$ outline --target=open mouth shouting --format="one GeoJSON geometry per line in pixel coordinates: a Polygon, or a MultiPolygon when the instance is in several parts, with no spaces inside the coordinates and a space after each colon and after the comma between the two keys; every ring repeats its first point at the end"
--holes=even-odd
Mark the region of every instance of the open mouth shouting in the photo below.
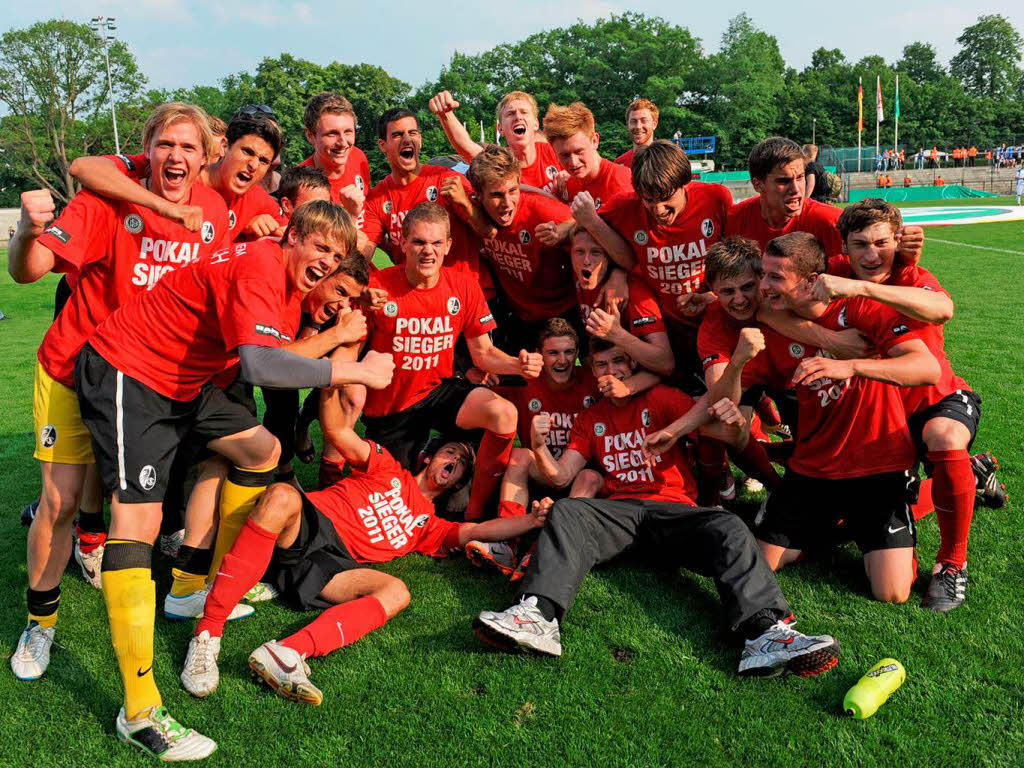
{"type": "Polygon", "coordinates": [[[416,151],[415,147],[411,145],[400,147],[398,154],[400,158],[406,161],[414,161],[416,158],[416,151]]]}
{"type": "Polygon", "coordinates": [[[306,291],[312,290],[328,273],[322,269],[320,265],[310,265],[304,270],[303,275],[306,291]]]}

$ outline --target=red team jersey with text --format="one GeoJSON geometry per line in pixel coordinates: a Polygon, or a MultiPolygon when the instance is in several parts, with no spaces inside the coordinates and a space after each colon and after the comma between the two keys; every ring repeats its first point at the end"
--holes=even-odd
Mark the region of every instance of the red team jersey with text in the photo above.
{"type": "Polygon", "coordinates": [[[757,241],[763,251],[769,241],[774,238],[793,232],[807,232],[814,235],[822,245],[827,257],[840,253],[842,249],[842,241],[836,224],[841,211],[838,207],[818,202],[810,198],[805,198],[800,215],[790,219],[780,228],[770,227],[761,214],[760,196],[756,195],[730,207],[725,228],[725,236],[737,235],[757,241]]]}
{"type": "Polygon", "coordinates": [[[50,377],[73,389],[73,371],[76,357],[97,326],[119,307],[137,294],[153,288],[165,275],[217,250],[230,242],[226,207],[218,194],[198,183],[193,185],[186,203],[203,208],[204,220],[199,232],[192,232],[142,206],[105,199],[83,189],[36,241],[55,254],[54,272],[65,272],[75,277],[73,293],[45,336],[38,352],[39,361],[50,377]]]}
{"type": "MultiPolygon", "coordinates": [[[[667,332],[662,312],[657,298],[649,288],[634,275],[630,275],[627,280],[629,296],[624,312],[620,308],[620,322],[624,329],[638,338],[643,338],[652,334],[667,332]]],[[[590,314],[597,306],[597,302],[604,285],[589,291],[576,285],[576,295],[582,321],[585,323],[590,314]]]]}
{"type": "Polygon", "coordinates": [[[575,368],[573,379],[567,388],[559,389],[554,387],[544,372],[536,379],[527,380],[524,387],[500,387],[495,390],[515,405],[518,412],[517,433],[522,446],[531,445],[531,429],[533,417],[542,414],[551,416],[551,429],[545,443],[556,459],[560,457],[569,441],[569,436],[576,418],[580,412],[594,404],[601,396],[598,390],[596,379],[586,366],[575,368]]]}
{"type": "Polygon", "coordinates": [[[603,398],[581,413],[575,420],[566,450],[574,450],[586,459],[599,465],[604,478],[603,494],[612,499],[635,498],[666,501],[694,506],[697,495],[697,487],[681,441],[653,461],[653,467],[647,464],[641,450],[646,435],[664,428],[683,415],[693,406],[694,402],[688,395],[665,385],[658,386],[635,396],[622,406],[603,398]]]}
{"type": "Polygon", "coordinates": [[[729,362],[739,340],[740,331],[745,327],[764,328],[754,319],[744,322],[737,321],[724,310],[718,301],[707,308],[697,336],[697,349],[705,371],[712,366],[729,362]]]}
{"type": "Polygon", "coordinates": [[[299,328],[302,295],[288,284],[281,247],[268,239],[250,243],[240,243],[204,257],[186,269],[180,269],[163,279],[152,291],[138,296],[102,322],[89,342],[109,364],[168,398],[186,402],[198,396],[204,384],[237,362],[236,348],[245,344],[276,347],[293,339],[299,328]]]}
{"type": "MultiPolygon", "coordinates": [[[[367,158],[365,154],[360,148],[353,146],[346,161],[344,170],[338,178],[328,178],[331,188],[331,198],[334,203],[341,204],[339,192],[343,188],[354,184],[365,195],[371,188],[371,177],[367,158]]],[[[310,156],[298,165],[307,167],[315,167],[315,156],[310,156]]]]}
{"type": "Polygon", "coordinates": [[[582,181],[571,175],[566,184],[566,193],[563,199],[567,203],[571,203],[579,192],[586,191],[594,198],[596,209],[601,210],[603,205],[617,195],[633,193],[632,180],[630,169],[601,157],[598,175],[592,180],[582,181]]]}
{"type": "Polygon", "coordinates": [[[364,563],[382,563],[413,552],[441,558],[458,546],[459,524],[436,517],[434,505],[420,491],[414,476],[400,465],[383,446],[369,441],[370,454],[365,467],[349,463],[352,471],[348,477],[322,490],[307,492],[306,496],[313,505],[330,520],[346,548],[355,560],[364,563]]]}
{"type": "Polygon", "coordinates": [[[679,311],[676,302],[678,296],[698,291],[704,281],[706,251],[721,238],[732,201],[730,192],[723,185],[691,181],[686,187],[686,206],[670,226],[659,225],[649,214],[640,199],[631,192],[608,202],[601,212],[602,217],[631,245],[637,262],[634,274],[646,283],[659,298],[663,314],[678,323],[695,328],[700,324],[700,317],[688,317],[679,311]]]}
{"type": "Polygon", "coordinates": [[[524,191],[521,195],[514,220],[509,227],[498,229],[494,238],[483,238],[483,256],[489,260],[496,280],[514,315],[525,322],[540,322],[569,310],[574,302],[571,260],[566,249],[561,246],[550,247],[543,244],[533,233],[539,224],[553,221],[560,223],[572,218],[568,206],[541,194],[524,191]]]}
{"type": "Polygon", "coordinates": [[[404,267],[395,266],[371,275],[371,285],[387,290],[388,299],[382,309],[368,311],[368,347],[379,352],[393,354],[395,368],[392,383],[385,389],[367,391],[364,413],[373,418],[400,412],[420,401],[454,372],[454,346],[460,334],[473,339],[493,330],[496,326],[478,282],[465,272],[442,267],[439,282],[431,289],[419,290],[410,285],[404,267]]]}
{"type": "Polygon", "coordinates": [[[540,190],[551,184],[561,167],[556,155],[550,144],[544,141],[537,140],[534,144],[536,156],[533,163],[522,167],[520,173],[520,183],[540,190]]]}
{"type": "MultiPolygon", "coordinates": [[[[795,449],[787,467],[806,476],[828,479],[844,479],[910,469],[916,459],[916,451],[909,433],[900,388],[861,377],[842,381],[824,379],[796,387],[799,415],[795,449]]],[[[904,316],[876,302],[854,299],[831,302],[817,323],[832,330],[855,328],[861,331],[883,356],[892,346],[919,337],[908,327],[904,316]]],[[[789,388],[792,376],[802,359],[823,354],[819,350],[793,341],[763,326],[766,348],[744,367],[743,387],[760,384],[780,390],[789,388]]]]}

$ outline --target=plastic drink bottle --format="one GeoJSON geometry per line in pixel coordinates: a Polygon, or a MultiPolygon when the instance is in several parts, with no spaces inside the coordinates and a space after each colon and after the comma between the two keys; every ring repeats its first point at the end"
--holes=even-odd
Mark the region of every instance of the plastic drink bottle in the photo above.
{"type": "Polygon", "coordinates": [[[891,658],[885,658],[876,664],[849,690],[844,698],[843,707],[845,713],[857,719],[865,719],[871,717],[896,689],[902,685],[906,677],[906,671],[901,663],[891,658]]]}

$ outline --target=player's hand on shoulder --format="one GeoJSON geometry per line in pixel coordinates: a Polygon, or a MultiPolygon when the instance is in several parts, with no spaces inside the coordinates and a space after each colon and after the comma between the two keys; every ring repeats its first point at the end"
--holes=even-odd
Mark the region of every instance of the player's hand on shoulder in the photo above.
{"type": "Polygon", "coordinates": [[[533,519],[534,525],[537,529],[543,527],[547,520],[550,510],[554,505],[554,501],[549,497],[545,497],[539,500],[534,500],[531,505],[531,509],[529,514],[533,519]]]}
{"type": "Polygon", "coordinates": [[[362,214],[365,200],[364,192],[355,184],[351,184],[341,188],[338,192],[339,202],[353,218],[357,218],[362,214]]]}
{"type": "Polygon", "coordinates": [[[386,289],[377,287],[368,287],[363,291],[363,298],[370,310],[379,310],[383,308],[387,302],[388,298],[388,293],[386,289]]]}
{"type": "Polygon", "coordinates": [[[842,381],[853,377],[855,373],[853,362],[846,360],[839,360],[826,357],[816,356],[803,359],[795,370],[792,377],[792,386],[808,385],[823,379],[830,379],[834,381],[842,381]]]}
{"type": "Polygon", "coordinates": [[[393,356],[389,353],[381,353],[370,349],[359,364],[362,369],[362,383],[370,389],[384,389],[391,383],[395,367],[393,356]]]}
{"type": "Polygon", "coordinates": [[[519,360],[521,375],[525,378],[531,379],[536,378],[540,375],[543,365],[543,358],[541,354],[536,352],[529,352],[525,349],[520,351],[519,356],[519,360]]]}
{"type": "Polygon", "coordinates": [[[753,327],[745,327],[740,331],[736,349],[733,356],[738,365],[744,365],[751,360],[765,348],[765,339],[763,333],[759,328],[753,327]]]}
{"type": "Polygon", "coordinates": [[[746,420],[741,411],[738,405],[728,398],[723,398],[708,407],[708,412],[711,417],[729,426],[741,428],[746,424],[746,420]]]}
{"type": "Polygon", "coordinates": [[[460,104],[452,95],[449,91],[445,90],[438,93],[430,99],[428,106],[431,112],[438,117],[442,118],[448,113],[458,108],[460,104]]]}
{"type": "Polygon", "coordinates": [[[549,415],[545,413],[541,413],[534,416],[531,422],[531,440],[532,446],[536,449],[545,445],[546,441],[551,429],[551,420],[549,415]]]}
{"type": "Polygon", "coordinates": [[[253,217],[245,228],[245,232],[253,235],[258,238],[262,238],[272,235],[279,236],[283,234],[283,228],[275,217],[267,212],[253,217]]]}
{"type": "Polygon", "coordinates": [[[38,236],[42,234],[49,222],[53,220],[56,208],[53,198],[49,190],[43,189],[25,191],[21,195],[21,227],[27,227],[33,236],[38,236]]]}
{"type": "Polygon", "coordinates": [[[676,301],[678,310],[688,317],[694,317],[699,315],[705,311],[707,307],[714,303],[717,299],[717,295],[710,291],[704,292],[696,292],[680,295],[676,301]]]}

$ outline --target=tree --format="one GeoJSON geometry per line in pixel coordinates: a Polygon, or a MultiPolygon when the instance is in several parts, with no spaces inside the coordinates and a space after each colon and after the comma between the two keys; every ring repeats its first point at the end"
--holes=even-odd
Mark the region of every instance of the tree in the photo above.
{"type": "MultiPolygon", "coordinates": [[[[52,20],[38,23],[26,29],[7,32],[0,39],[0,100],[6,104],[10,112],[0,124],[6,174],[23,177],[29,185],[47,188],[60,202],[67,202],[75,194],[76,186],[69,172],[71,160],[82,154],[113,151],[112,131],[109,122],[107,76],[102,42],[87,25],[61,20],[52,20]]],[[[124,114],[127,118],[125,142],[138,127],[137,105],[145,79],[138,69],[134,58],[125,45],[116,40],[110,45],[109,55],[116,102],[125,105],[124,114]]]]}
{"type": "Polygon", "coordinates": [[[1017,63],[1021,60],[1021,50],[1024,40],[1007,19],[1000,15],[981,15],[977,23],[967,28],[957,39],[962,48],[951,60],[950,71],[953,76],[961,81],[969,94],[996,98],[1013,96],[1022,75],[1017,63]]]}
{"type": "Polygon", "coordinates": [[[946,75],[945,71],[937,59],[936,49],[930,44],[921,42],[914,42],[904,47],[901,60],[896,64],[896,68],[901,74],[905,74],[917,83],[936,82],[946,75]]]}

